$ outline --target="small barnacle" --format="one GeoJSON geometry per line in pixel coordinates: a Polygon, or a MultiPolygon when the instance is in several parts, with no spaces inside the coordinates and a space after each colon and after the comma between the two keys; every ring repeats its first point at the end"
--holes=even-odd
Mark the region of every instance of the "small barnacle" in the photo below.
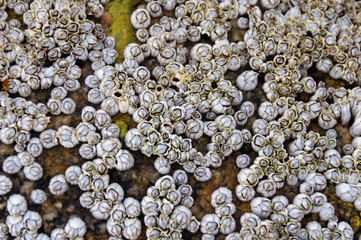
{"type": "Polygon", "coordinates": [[[72,148],[79,143],[79,142],[75,134],[75,129],[64,125],[59,128],[58,127],[57,133],[56,135],[61,145],[67,148],[72,148]]]}
{"type": "Polygon", "coordinates": [[[64,98],[61,103],[61,111],[65,114],[71,114],[75,111],[76,105],[76,103],[70,98],[64,98]]]}
{"type": "Polygon", "coordinates": [[[67,235],[70,239],[74,239],[85,236],[86,231],[86,226],[84,221],[77,217],[72,217],[67,223],[64,228],[64,230],[67,235]]]}
{"type": "Polygon", "coordinates": [[[56,228],[52,230],[51,235],[51,239],[62,239],[66,238],[66,234],[64,230],[65,229],[60,228],[56,228]]]}
{"type": "Polygon", "coordinates": [[[8,198],[6,206],[7,206],[7,211],[8,211],[10,215],[16,216],[20,216],[24,215],[27,210],[27,203],[25,199],[22,195],[18,194],[15,194],[11,196],[8,198]]]}
{"type": "Polygon", "coordinates": [[[31,232],[34,231],[36,232],[42,225],[42,219],[39,213],[32,211],[27,211],[24,216],[23,219],[24,227],[27,231],[31,232]]]}
{"type": "Polygon", "coordinates": [[[4,195],[8,193],[12,188],[13,184],[11,180],[9,179],[11,178],[9,178],[4,175],[0,175],[0,195],[4,195]]]}
{"type": "Polygon", "coordinates": [[[345,183],[341,183],[336,185],[336,195],[340,198],[345,202],[353,202],[355,201],[357,196],[360,194],[360,189],[357,187],[350,184],[345,183]]]}
{"type": "Polygon", "coordinates": [[[93,206],[94,206],[95,202],[95,200],[92,193],[90,192],[85,192],[80,196],[79,201],[82,207],[89,209],[93,206]]]}
{"type": "Polygon", "coordinates": [[[246,91],[250,91],[255,89],[257,85],[258,81],[258,73],[255,72],[251,70],[250,70],[242,73],[242,74],[238,76],[237,80],[237,84],[240,89],[246,91]]]}
{"type": "Polygon", "coordinates": [[[47,103],[47,106],[50,112],[54,115],[59,115],[61,112],[62,108],[62,104],[61,100],[55,99],[49,99],[47,103]]]}
{"type": "Polygon", "coordinates": [[[140,236],[141,232],[141,222],[136,218],[131,218],[133,219],[126,218],[124,221],[124,223],[123,236],[128,239],[136,239],[140,236]]]}
{"type": "Polygon", "coordinates": [[[261,218],[269,218],[267,217],[271,214],[272,208],[271,202],[269,199],[260,197],[255,197],[250,203],[250,207],[252,212],[261,218]]]}
{"type": "Polygon", "coordinates": [[[120,171],[125,171],[133,167],[134,163],[134,159],[132,155],[129,151],[125,150],[119,150],[115,156],[116,162],[117,162],[115,168],[120,171]]]}
{"type": "Polygon", "coordinates": [[[255,192],[254,188],[243,183],[239,184],[236,189],[236,194],[239,199],[244,202],[247,202],[251,200],[255,197],[255,192]]]}
{"type": "Polygon", "coordinates": [[[260,116],[264,119],[268,121],[272,121],[278,114],[278,113],[274,107],[270,102],[263,102],[260,106],[258,112],[260,116]]]}
{"type": "Polygon", "coordinates": [[[327,221],[331,219],[331,217],[332,219],[335,213],[335,210],[333,206],[329,203],[325,203],[322,208],[321,208],[319,212],[319,216],[322,222],[323,221],[327,221]]]}
{"type": "Polygon", "coordinates": [[[17,155],[13,155],[6,158],[3,162],[2,167],[3,171],[9,174],[14,174],[19,172],[22,167],[20,160],[17,155]]]}
{"type": "Polygon", "coordinates": [[[111,203],[107,201],[103,200],[101,200],[93,205],[90,210],[93,216],[97,219],[101,220],[105,220],[109,218],[111,210],[112,210],[111,203]]]}
{"type": "Polygon", "coordinates": [[[50,180],[49,187],[49,191],[54,195],[60,195],[66,192],[68,189],[69,188],[65,178],[64,175],[60,174],[55,176],[50,180]]]}
{"type": "Polygon", "coordinates": [[[232,201],[232,192],[228,189],[224,187],[221,187],[212,193],[211,200],[211,205],[215,208],[219,207],[220,206],[225,204],[233,202],[232,201]]]}
{"type": "Polygon", "coordinates": [[[15,141],[17,130],[15,128],[11,127],[5,127],[0,130],[0,140],[5,144],[11,144],[15,141]]]}
{"type": "Polygon", "coordinates": [[[24,174],[26,178],[32,181],[36,181],[40,179],[43,175],[43,169],[41,165],[39,163],[35,162],[30,165],[25,166],[23,170],[24,174]]]}
{"type": "Polygon", "coordinates": [[[220,220],[218,216],[215,214],[207,214],[202,218],[201,225],[201,232],[205,234],[207,234],[216,235],[219,231],[220,220]]]}

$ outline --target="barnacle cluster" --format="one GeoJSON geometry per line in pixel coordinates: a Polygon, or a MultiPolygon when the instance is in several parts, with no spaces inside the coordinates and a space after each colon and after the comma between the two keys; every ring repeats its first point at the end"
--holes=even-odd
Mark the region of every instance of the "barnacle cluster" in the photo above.
{"type": "Polygon", "coordinates": [[[361,3],[350,0],[205,0],[148,0],[129,16],[138,42],[128,44],[123,51],[124,60],[117,62],[116,39],[105,34],[99,20],[109,0],[0,0],[0,83],[0,139],[3,144],[12,145],[16,153],[3,157],[0,179],[0,196],[5,195],[7,212],[0,221],[0,239],[14,238],[19,239],[83,239],[86,233],[86,222],[74,215],[63,225],[46,234],[41,232],[42,218],[39,213],[28,209],[26,197],[12,191],[14,184],[11,176],[20,172],[30,181],[41,181],[44,171],[42,164],[36,161],[43,151],[57,147],[78,148],[81,166],[73,165],[50,179],[47,189],[33,189],[29,196],[34,205],[47,202],[47,191],[56,196],[66,194],[72,184],[84,192],[79,196],[80,205],[89,211],[94,218],[104,220],[111,239],[141,239],[142,232],[150,239],[183,239],[184,232],[199,233],[203,240],[213,240],[220,232],[227,240],[242,239],[354,239],[354,230],[349,223],[339,220],[334,207],[323,192],[328,184],[334,184],[337,197],[361,211],[360,163],[361,159],[361,54],[361,3]],[[215,210],[198,219],[191,209],[197,200],[197,192],[192,189],[191,182],[211,182],[216,168],[221,168],[224,161],[233,161],[240,170],[233,190],[222,185],[212,193],[210,204],[215,210]],[[150,185],[140,200],[133,198],[110,173],[131,171],[138,160],[132,155],[137,151],[151,159],[152,164],[161,177],[150,185]],[[54,128],[51,124],[55,115],[79,114],[82,121],[54,128]],[[111,117],[129,113],[136,126],[125,133],[111,117]],[[82,85],[87,91],[87,104],[81,109],[71,93],[81,91],[82,85]],[[240,229],[236,223],[237,202],[249,202],[250,212],[240,214],[240,229]],[[343,126],[353,139],[345,144],[341,142],[336,126],[343,126]],[[286,184],[299,190],[293,197],[280,195],[286,184]],[[251,93],[262,89],[264,97],[250,98],[251,93]],[[316,221],[304,221],[311,213],[318,216],[316,221]],[[44,101],[36,97],[44,92],[49,93],[44,101]],[[19,20],[8,15],[12,12],[20,16],[19,20]],[[319,72],[323,78],[315,77],[314,72],[319,72]]]}

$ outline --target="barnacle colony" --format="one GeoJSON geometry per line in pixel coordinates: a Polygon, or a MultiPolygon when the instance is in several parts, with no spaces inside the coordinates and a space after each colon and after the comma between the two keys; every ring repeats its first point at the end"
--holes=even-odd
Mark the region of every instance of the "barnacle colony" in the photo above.
{"type": "Polygon", "coordinates": [[[103,223],[110,239],[187,239],[191,238],[214,239],[219,234],[228,239],[355,239],[355,230],[337,210],[333,204],[335,196],[327,195],[326,189],[335,185],[335,193],[341,201],[353,204],[357,211],[361,211],[360,161],[361,139],[361,74],[360,32],[361,3],[348,0],[326,1],[264,0],[212,1],[147,1],[138,6],[129,17],[139,42],[127,44],[123,53],[124,61],[117,62],[116,40],[105,33],[98,19],[103,15],[107,1],[0,0],[0,81],[3,89],[0,93],[0,138],[3,148],[12,147],[14,152],[1,155],[0,191],[1,203],[0,239],[83,239],[86,235],[88,217],[82,219],[78,211],[70,215],[62,225],[45,230],[41,213],[34,211],[36,203],[46,205],[54,196],[67,195],[67,191],[79,189],[78,204],[89,211],[92,217],[103,223]],[[208,195],[212,209],[198,217],[194,207],[199,199],[196,182],[211,182],[215,180],[214,172],[225,174],[221,167],[230,162],[241,170],[234,177],[238,184],[224,183],[208,195]],[[60,173],[49,176],[43,162],[38,160],[44,153],[60,146],[67,149],[78,148],[78,161],[60,173]],[[114,174],[123,176],[142,161],[158,172],[139,196],[134,196],[114,174]],[[125,133],[114,120],[120,114],[129,114],[135,125],[125,133]],[[47,183],[25,190],[17,178],[36,184],[44,181],[44,175],[51,177],[47,183]],[[58,114],[62,119],[74,115],[80,116],[79,122],[53,124],[58,114]],[[81,103],[75,96],[84,89],[88,103],[81,103]],[[298,193],[282,195],[281,190],[290,185],[298,193]],[[239,212],[242,202],[248,202],[250,212],[239,212]],[[146,161],[133,157],[139,152],[152,160],[146,161]],[[341,139],[340,130],[351,134],[341,139]],[[203,148],[199,142],[207,142],[203,148]],[[10,13],[20,16],[19,20],[10,13]]]}

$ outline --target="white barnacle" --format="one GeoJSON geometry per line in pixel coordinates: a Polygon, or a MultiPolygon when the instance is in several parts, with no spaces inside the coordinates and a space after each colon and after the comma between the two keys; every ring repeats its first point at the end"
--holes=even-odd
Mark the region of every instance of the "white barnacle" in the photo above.
{"type": "Polygon", "coordinates": [[[327,184],[326,178],[321,174],[319,173],[309,173],[304,181],[310,184],[314,187],[315,191],[321,191],[326,188],[327,184]]]}
{"type": "Polygon", "coordinates": [[[55,176],[50,180],[49,187],[49,191],[54,195],[60,195],[66,192],[68,189],[69,188],[65,178],[64,175],[60,174],[55,176]]]}
{"type": "Polygon", "coordinates": [[[9,178],[4,175],[0,175],[0,195],[4,195],[8,193],[12,189],[13,185],[12,181],[9,179],[11,178],[9,178]]]}
{"type": "Polygon", "coordinates": [[[26,178],[32,181],[36,181],[42,178],[43,174],[43,169],[41,165],[39,163],[35,162],[33,164],[25,166],[23,170],[24,174],[26,178]]]}
{"type": "Polygon", "coordinates": [[[342,233],[343,237],[346,239],[354,239],[354,234],[353,230],[350,225],[349,223],[342,221],[340,222],[339,222],[337,226],[337,230],[342,233]]]}
{"type": "MultiPolygon", "coordinates": [[[[109,218],[106,224],[107,229],[108,233],[112,236],[114,236],[114,239],[118,239],[122,237],[122,229],[123,231],[122,225],[118,222],[114,220],[112,219],[114,218],[109,218]]],[[[110,237],[109,239],[111,239],[110,237]]]]}
{"type": "Polygon", "coordinates": [[[181,170],[176,170],[173,174],[173,179],[174,179],[176,184],[181,185],[186,184],[188,181],[188,177],[185,171],[181,170]]]}
{"type": "Polygon", "coordinates": [[[196,169],[194,173],[194,177],[195,175],[196,180],[203,182],[210,180],[212,177],[212,173],[209,168],[205,167],[200,167],[196,168],[196,169]]]}
{"type": "Polygon", "coordinates": [[[219,207],[225,204],[233,202],[232,201],[232,192],[228,188],[222,187],[212,193],[211,198],[211,205],[215,208],[219,207]]]}
{"type": "Polygon", "coordinates": [[[258,81],[258,73],[251,70],[249,70],[242,73],[242,74],[237,77],[237,85],[241,90],[248,91],[254,90],[256,88],[258,81]]]}
{"type": "Polygon", "coordinates": [[[361,193],[360,189],[358,187],[351,184],[345,183],[340,183],[336,185],[336,195],[340,198],[345,202],[354,202],[356,199],[361,193]]]}
{"type": "Polygon", "coordinates": [[[105,127],[107,127],[110,123],[111,125],[111,118],[109,114],[104,111],[105,110],[99,109],[101,110],[97,110],[95,116],[94,121],[94,125],[100,130],[105,127]]]}
{"type": "Polygon", "coordinates": [[[119,203],[123,200],[124,196],[124,191],[122,187],[117,183],[113,183],[109,185],[106,190],[106,195],[107,199],[108,199],[115,203],[119,203]]]}
{"type": "Polygon", "coordinates": [[[115,155],[120,149],[122,145],[121,144],[118,138],[107,138],[109,139],[104,139],[99,142],[96,146],[96,151],[98,156],[100,157],[106,154],[108,154],[115,155]]]}
{"type": "Polygon", "coordinates": [[[79,201],[82,207],[86,208],[87,209],[91,209],[89,208],[93,207],[96,202],[92,193],[90,192],[85,192],[80,196],[79,201]]]}
{"type": "Polygon", "coordinates": [[[30,139],[30,132],[28,131],[24,131],[22,130],[18,132],[15,140],[16,143],[22,145],[27,143],[30,139]]]}
{"type": "Polygon", "coordinates": [[[276,189],[275,182],[271,180],[263,180],[261,181],[260,181],[257,187],[257,192],[261,194],[261,195],[265,197],[269,197],[273,196],[276,192],[276,189]]]}
{"type": "Polygon", "coordinates": [[[52,98],[48,100],[47,105],[48,108],[50,112],[54,115],[59,115],[61,112],[62,108],[62,104],[61,100],[56,99],[52,99],[52,98]]]}
{"type": "Polygon", "coordinates": [[[43,147],[41,143],[39,138],[31,138],[27,146],[27,152],[34,156],[35,157],[39,157],[43,150],[43,147]]]}
{"type": "Polygon", "coordinates": [[[132,14],[130,19],[132,24],[136,29],[142,28],[146,28],[149,26],[151,19],[151,18],[149,14],[148,10],[144,9],[136,9],[132,14]]]}
{"type": "Polygon", "coordinates": [[[40,141],[43,147],[47,148],[51,148],[57,145],[58,145],[58,139],[56,137],[56,130],[50,129],[48,129],[40,133],[40,141]]]}
{"type": "Polygon", "coordinates": [[[225,216],[221,218],[220,223],[220,232],[223,234],[229,234],[234,231],[236,227],[236,223],[233,217],[231,216],[225,216]]]}
{"type": "Polygon", "coordinates": [[[215,214],[207,214],[202,218],[201,225],[201,232],[205,234],[207,234],[216,235],[219,231],[219,227],[220,221],[219,217],[215,214]]]}
{"type": "MultiPolygon", "coordinates": [[[[159,17],[161,16],[163,11],[162,10],[162,6],[161,8],[160,2],[158,2],[152,1],[147,4],[146,8],[149,13],[151,17],[159,17]]],[[[151,27],[154,26],[153,24],[151,27]]]]}
{"type": "Polygon", "coordinates": [[[64,87],[60,86],[61,87],[55,87],[51,92],[51,98],[54,99],[58,100],[62,100],[66,97],[68,93],[66,89],[64,87]]]}
{"type": "Polygon", "coordinates": [[[0,130],[0,140],[5,144],[12,144],[14,141],[16,136],[17,130],[15,128],[11,127],[5,127],[1,129],[0,130]]]}
{"type": "Polygon", "coordinates": [[[7,201],[7,210],[11,216],[20,216],[24,215],[27,210],[27,203],[25,199],[22,195],[18,194],[13,194],[15,195],[10,196],[8,200],[7,201]]]}
{"type": "Polygon", "coordinates": [[[322,222],[323,221],[327,221],[331,219],[334,215],[335,214],[335,210],[333,206],[329,203],[325,203],[322,208],[321,208],[319,212],[319,216],[322,222]]]}
{"type": "Polygon", "coordinates": [[[93,145],[92,145],[85,143],[86,144],[82,144],[79,149],[79,153],[82,158],[87,159],[92,159],[96,156],[97,152],[96,147],[93,145]]]}
{"type": "Polygon", "coordinates": [[[256,193],[255,192],[254,188],[245,184],[246,183],[239,183],[241,184],[236,187],[236,194],[239,199],[244,202],[247,202],[253,199],[254,198],[256,193]]]}
{"type": "MultiPolygon", "coordinates": [[[[23,216],[14,215],[10,215],[6,217],[5,223],[7,226],[7,230],[10,235],[14,237],[19,237],[21,236],[21,232],[23,228],[23,216]]],[[[7,237],[5,234],[5,239],[7,239],[7,237]]]]}
{"type": "Polygon", "coordinates": [[[294,197],[293,204],[303,211],[305,215],[311,212],[312,208],[312,201],[310,197],[306,194],[300,193],[294,197]]]}
{"type": "Polygon", "coordinates": [[[78,179],[81,173],[81,168],[77,166],[71,166],[67,168],[65,172],[65,177],[66,181],[70,183],[72,185],[76,185],[78,183],[78,179]]]}
{"type": "Polygon", "coordinates": [[[115,158],[117,163],[116,164],[115,168],[120,171],[125,171],[133,167],[134,163],[134,159],[132,155],[129,151],[125,150],[120,150],[116,153],[115,158]]]}
{"type": "Polygon", "coordinates": [[[123,236],[128,239],[133,240],[138,239],[141,233],[141,223],[139,219],[135,218],[129,219],[131,218],[126,218],[124,221],[124,223],[123,236]]]}
{"type": "Polygon", "coordinates": [[[170,170],[170,164],[167,159],[161,156],[159,156],[155,159],[154,164],[154,166],[157,171],[162,174],[168,174],[170,170]]]}
{"type": "Polygon", "coordinates": [[[268,121],[272,121],[273,120],[277,117],[278,113],[274,106],[269,102],[263,102],[260,106],[258,112],[260,116],[261,117],[266,120],[268,121]]]}
{"type": "Polygon", "coordinates": [[[87,106],[83,108],[81,114],[82,120],[83,122],[92,123],[94,120],[96,113],[96,109],[90,106],[87,106]]]}
{"type": "Polygon", "coordinates": [[[24,227],[27,231],[31,232],[39,230],[42,225],[42,219],[39,213],[37,212],[31,211],[27,211],[24,216],[23,219],[24,227]]]}
{"type": "Polygon", "coordinates": [[[186,132],[185,132],[187,136],[188,137],[192,139],[199,139],[203,134],[203,122],[199,120],[188,120],[186,126],[186,132]]]}
{"type": "Polygon", "coordinates": [[[319,192],[315,192],[317,193],[313,193],[310,197],[312,202],[312,207],[311,212],[314,213],[318,213],[327,201],[327,197],[323,194],[319,192]]]}
{"type": "Polygon", "coordinates": [[[40,114],[34,119],[33,130],[37,132],[41,132],[45,130],[47,128],[48,124],[50,121],[50,117],[48,117],[42,114],[40,114]]]}
{"type": "Polygon", "coordinates": [[[65,114],[71,114],[75,111],[76,105],[76,103],[70,98],[64,98],[62,101],[61,107],[61,111],[65,114]]]}
{"type": "Polygon", "coordinates": [[[269,218],[267,217],[271,214],[272,208],[271,202],[269,199],[260,197],[255,197],[250,203],[250,207],[252,212],[261,218],[269,218]]]}
{"type": "Polygon", "coordinates": [[[210,45],[208,44],[202,43],[198,43],[191,49],[190,54],[191,58],[200,62],[200,61],[204,59],[209,60],[211,59],[212,55],[212,49],[210,45]]]}
{"type": "Polygon", "coordinates": [[[19,172],[22,167],[20,160],[17,155],[13,155],[6,158],[3,162],[3,163],[2,167],[3,171],[9,174],[14,174],[19,172]]]}
{"type": "Polygon", "coordinates": [[[90,210],[93,216],[97,219],[104,220],[108,219],[112,210],[112,207],[110,202],[109,201],[101,200],[93,205],[90,210]]]}
{"type": "Polygon", "coordinates": [[[253,187],[254,186],[258,183],[259,177],[256,172],[249,168],[244,168],[238,173],[237,178],[239,183],[245,183],[245,184],[253,187]]]}
{"type": "Polygon", "coordinates": [[[318,124],[321,128],[325,129],[329,129],[334,127],[337,123],[337,121],[334,117],[331,111],[325,109],[323,110],[322,110],[318,118],[318,124]]]}
{"type": "Polygon", "coordinates": [[[42,204],[46,201],[47,197],[45,192],[43,190],[39,189],[34,189],[36,190],[32,190],[30,196],[31,200],[36,204],[42,204]]]}
{"type": "Polygon", "coordinates": [[[72,217],[67,223],[64,228],[64,230],[67,235],[70,239],[75,239],[80,238],[84,236],[86,232],[86,225],[84,221],[78,217],[72,217]]]}
{"type": "Polygon", "coordinates": [[[76,131],[74,128],[64,125],[57,129],[57,133],[56,135],[61,145],[66,148],[72,148],[79,143],[79,142],[76,136],[76,131]]]}
{"type": "Polygon", "coordinates": [[[65,239],[67,237],[65,232],[64,229],[60,228],[54,228],[56,229],[52,230],[51,235],[51,239],[65,239]]]}
{"type": "Polygon", "coordinates": [[[136,200],[136,199],[129,197],[125,199],[124,198],[123,205],[124,205],[127,216],[127,217],[131,218],[135,218],[139,216],[141,212],[141,207],[139,201],[136,200]]]}

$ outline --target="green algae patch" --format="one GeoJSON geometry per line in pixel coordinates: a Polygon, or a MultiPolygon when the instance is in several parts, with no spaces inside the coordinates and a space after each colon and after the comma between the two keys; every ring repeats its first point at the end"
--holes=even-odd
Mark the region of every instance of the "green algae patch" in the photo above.
{"type": "Polygon", "coordinates": [[[123,139],[129,128],[136,128],[137,124],[133,121],[132,117],[128,114],[117,114],[112,118],[112,122],[114,122],[120,129],[120,131],[119,138],[123,139]]]}
{"type": "Polygon", "coordinates": [[[106,11],[109,12],[112,18],[110,27],[108,35],[112,36],[116,39],[116,44],[115,48],[119,54],[116,61],[119,62],[123,60],[123,51],[127,44],[133,42],[138,42],[136,36],[136,29],[131,25],[130,18],[135,6],[141,2],[140,0],[113,0],[107,4],[106,11]]]}
{"type": "Polygon", "coordinates": [[[124,121],[118,120],[114,122],[116,123],[115,124],[120,128],[120,132],[119,136],[122,140],[124,138],[127,131],[128,131],[128,127],[126,123],[124,121]]]}

